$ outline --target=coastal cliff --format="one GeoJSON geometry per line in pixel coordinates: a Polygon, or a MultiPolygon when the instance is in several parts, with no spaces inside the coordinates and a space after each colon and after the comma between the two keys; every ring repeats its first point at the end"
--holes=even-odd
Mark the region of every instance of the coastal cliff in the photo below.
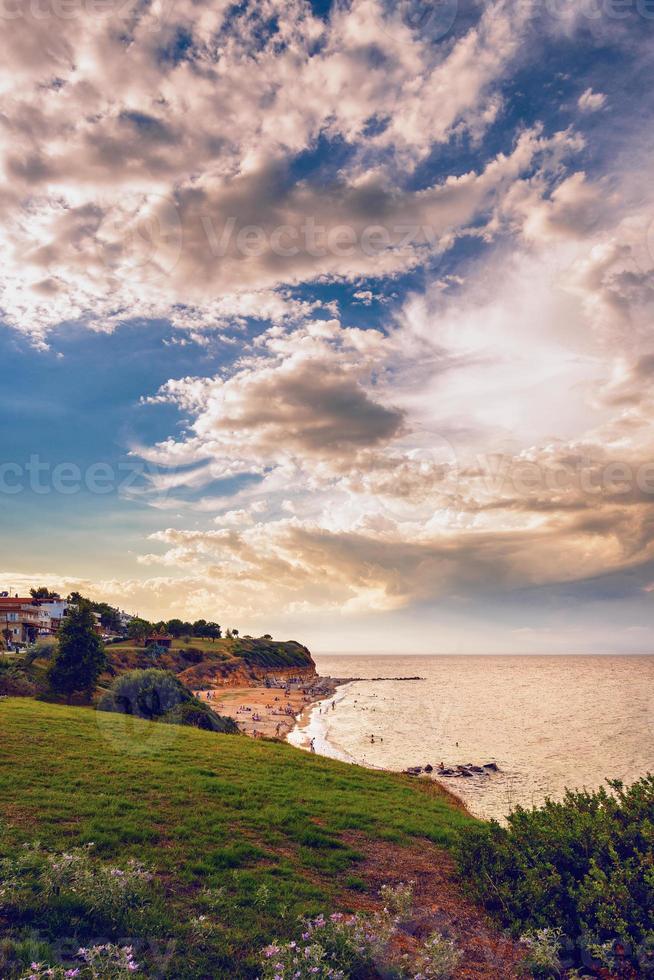
{"type": "Polygon", "coordinates": [[[209,687],[240,687],[259,686],[268,680],[277,684],[298,678],[309,683],[317,676],[316,667],[308,648],[295,641],[277,641],[268,636],[260,638],[244,637],[233,637],[215,640],[189,639],[175,640],[171,648],[156,653],[128,641],[107,647],[111,665],[109,673],[113,675],[136,669],[143,669],[154,666],[174,672],[187,687],[197,689],[209,687]]]}

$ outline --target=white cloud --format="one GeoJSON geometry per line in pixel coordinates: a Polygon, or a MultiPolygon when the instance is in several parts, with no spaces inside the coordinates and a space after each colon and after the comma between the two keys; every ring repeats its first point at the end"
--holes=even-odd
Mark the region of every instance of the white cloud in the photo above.
{"type": "Polygon", "coordinates": [[[606,95],[602,93],[593,91],[592,88],[587,88],[580,96],[577,103],[580,110],[587,113],[595,112],[605,107],[607,100],[606,95]]]}
{"type": "Polygon", "coordinates": [[[438,279],[425,295],[411,297],[385,333],[344,328],[337,320],[308,322],[293,329],[272,328],[255,342],[227,377],[169,382],[153,400],[171,401],[192,418],[188,438],[155,446],[152,456],[172,465],[189,452],[258,477],[234,496],[234,505],[251,512],[251,503],[266,501],[269,507],[252,523],[238,528],[218,517],[218,533],[170,528],[154,540],[166,549],[150,563],[201,569],[242,608],[303,609],[396,609],[413,602],[576,580],[636,566],[654,558],[652,519],[654,442],[647,420],[652,408],[646,386],[654,370],[654,349],[649,338],[654,260],[638,244],[644,241],[648,210],[631,205],[624,189],[592,181],[581,172],[566,176],[556,165],[552,182],[545,166],[527,179],[519,177],[497,204],[493,219],[499,243],[444,291],[438,279]],[[618,466],[628,465],[626,483],[618,466]]]}
{"type": "Polygon", "coordinates": [[[290,299],[283,287],[320,277],[391,276],[442,250],[499,195],[541,149],[535,135],[521,139],[512,155],[497,157],[480,170],[407,193],[401,178],[438,143],[469,133],[477,138],[492,122],[500,104],[494,89],[520,51],[532,12],[528,4],[498,0],[460,38],[448,33],[438,44],[410,30],[382,0],[359,0],[336,6],[328,23],[314,16],[302,0],[270,0],[235,11],[223,0],[213,0],[201,10],[190,0],[175,4],[122,4],[100,13],[81,4],[67,16],[32,16],[27,8],[5,21],[0,42],[0,91],[3,95],[4,148],[0,160],[5,189],[0,197],[2,314],[12,325],[42,338],[57,323],[80,320],[98,329],[112,329],[123,320],[169,316],[177,326],[197,331],[254,315],[277,322],[307,314],[306,305],[290,299]],[[320,134],[356,145],[356,153],[327,186],[288,179],[288,167],[296,154],[313,148],[320,134]],[[329,245],[313,247],[305,227],[324,224],[329,245]],[[367,244],[366,234],[380,224],[389,240],[367,244]],[[258,228],[263,244],[252,254],[251,226],[258,228]]]}

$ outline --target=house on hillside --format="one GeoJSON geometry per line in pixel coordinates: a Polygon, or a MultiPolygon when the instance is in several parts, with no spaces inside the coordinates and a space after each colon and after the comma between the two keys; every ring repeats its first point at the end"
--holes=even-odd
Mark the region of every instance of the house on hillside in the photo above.
{"type": "Polygon", "coordinates": [[[15,649],[30,643],[34,642],[43,629],[43,621],[38,607],[31,598],[1,596],[0,601],[0,635],[8,648],[15,649]]]}
{"type": "Polygon", "coordinates": [[[67,600],[58,598],[43,599],[31,597],[12,596],[8,592],[0,593],[0,635],[9,646],[20,646],[34,642],[38,636],[55,635],[72,605],[67,600]]]}
{"type": "Polygon", "coordinates": [[[145,647],[148,649],[155,647],[161,648],[165,650],[170,650],[174,639],[170,636],[165,634],[152,634],[145,640],[145,647]]]}
{"type": "Polygon", "coordinates": [[[37,603],[41,616],[44,627],[44,632],[56,633],[63,619],[67,614],[71,605],[66,599],[37,599],[32,601],[37,603]]]}

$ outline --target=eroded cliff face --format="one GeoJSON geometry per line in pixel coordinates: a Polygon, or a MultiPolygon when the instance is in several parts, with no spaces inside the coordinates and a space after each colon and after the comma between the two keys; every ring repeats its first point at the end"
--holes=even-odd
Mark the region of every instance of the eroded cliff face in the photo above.
{"type": "Polygon", "coordinates": [[[242,663],[218,665],[207,662],[193,666],[179,674],[179,679],[189,688],[203,689],[209,687],[219,688],[259,686],[267,680],[277,684],[287,682],[295,678],[299,678],[309,684],[318,676],[314,663],[309,667],[268,668],[248,666],[242,663]]]}

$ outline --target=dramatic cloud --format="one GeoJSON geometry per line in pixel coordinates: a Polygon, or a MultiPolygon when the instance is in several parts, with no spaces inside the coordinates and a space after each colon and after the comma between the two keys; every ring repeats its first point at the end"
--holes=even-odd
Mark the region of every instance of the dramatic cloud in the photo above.
{"type": "Polygon", "coordinates": [[[519,52],[533,15],[530,5],[503,0],[490,4],[468,30],[456,33],[454,21],[440,24],[437,38],[403,23],[397,10],[379,0],[359,0],[335,7],[327,21],[314,16],[308,3],[272,0],[238,9],[218,0],[199,9],[193,2],[67,6],[65,17],[54,1],[36,15],[27,1],[4,20],[0,46],[3,148],[1,307],[8,322],[40,338],[63,321],[80,321],[107,330],[126,320],[167,316],[177,325],[192,329],[223,326],[255,314],[276,323],[306,313],[283,289],[321,277],[389,276],[414,268],[445,249],[474,221],[478,233],[485,212],[551,143],[526,133],[509,156],[501,154],[474,172],[444,176],[425,187],[406,189],[406,175],[438,145],[467,136],[478,140],[495,119],[501,103],[495,90],[519,52]],[[293,170],[303,153],[314,153],[318,139],[350,148],[340,166],[299,177],[293,170]]]}
{"type": "Polygon", "coordinates": [[[245,509],[237,522],[227,500],[201,498],[188,506],[217,510],[216,531],[167,530],[152,537],[167,550],[143,557],[144,564],[203,569],[219,591],[232,597],[238,608],[295,608],[300,596],[305,606],[358,612],[364,606],[386,610],[458,596],[574,582],[643,565],[654,559],[654,441],[648,423],[653,406],[646,386],[654,364],[647,326],[652,314],[653,261],[642,252],[647,216],[630,209],[625,194],[579,172],[560,177],[552,190],[543,171],[517,182],[495,210],[497,233],[508,228],[512,241],[469,268],[467,278],[446,289],[439,280],[424,297],[413,296],[385,332],[346,329],[336,321],[307,322],[302,328],[273,329],[259,337],[228,377],[187,379],[168,383],[150,402],[174,402],[189,418],[186,438],[162,443],[145,455],[160,464],[174,466],[181,460],[212,458],[213,472],[257,476],[229,499],[245,509]],[[289,484],[293,487],[292,517],[284,513],[289,484]]]}
{"type": "Polygon", "coordinates": [[[3,20],[0,35],[1,161],[0,311],[6,324],[44,350],[64,336],[114,340],[125,320],[144,335],[163,323],[165,368],[145,345],[143,383],[128,390],[136,423],[104,437],[106,443],[130,440],[131,458],[148,463],[144,477],[122,491],[126,513],[144,515],[138,535],[122,530],[125,575],[88,576],[87,587],[111,600],[192,616],[220,606],[255,623],[268,616],[327,617],[506,601],[523,589],[583,588],[602,576],[622,576],[643,599],[654,559],[654,395],[654,195],[642,177],[652,166],[648,93],[633,101],[633,80],[652,74],[641,16],[512,0],[427,4],[364,0],[319,5],[297,0],[103,4],[32,5],[24,0],[3,20]],[[614,71],[622,57],[628,77],[614,71]]]}

